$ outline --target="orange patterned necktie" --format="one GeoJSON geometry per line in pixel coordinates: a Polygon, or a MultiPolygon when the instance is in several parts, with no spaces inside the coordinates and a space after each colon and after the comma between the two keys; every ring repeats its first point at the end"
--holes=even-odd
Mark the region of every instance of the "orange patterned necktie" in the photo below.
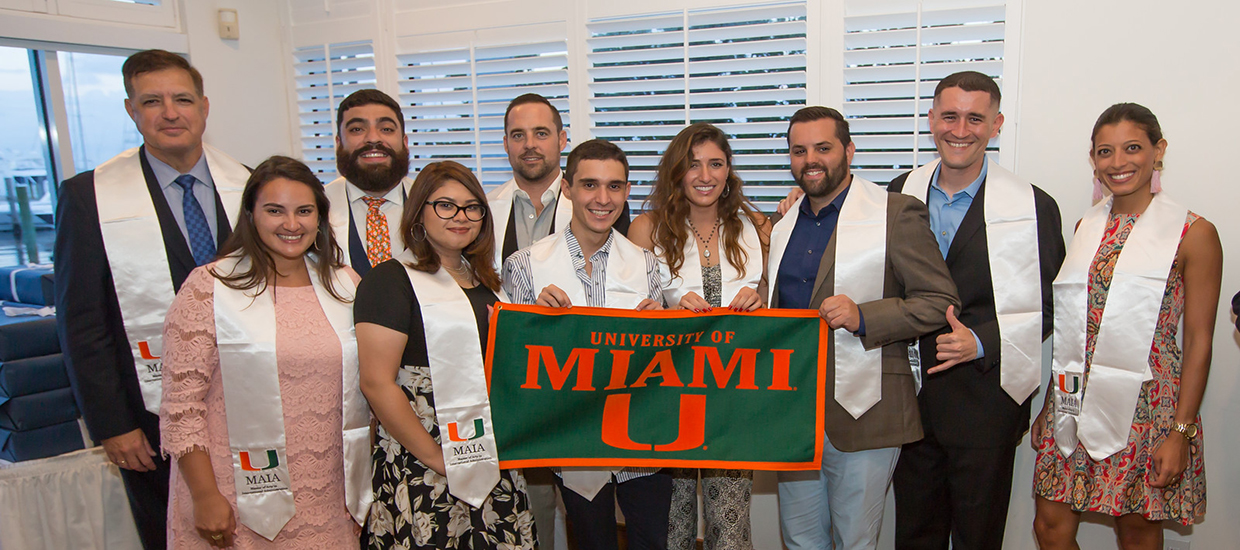
{"type": "Polygon", "coordinates": [[[380,212],[381,205],[387,201],[383,198],[366,196],[362,198],[368,206],[368,211],[366,220],[367,236],[367,257],[372,267],[391,258],[390,232],[386,216],[380,212]]]}

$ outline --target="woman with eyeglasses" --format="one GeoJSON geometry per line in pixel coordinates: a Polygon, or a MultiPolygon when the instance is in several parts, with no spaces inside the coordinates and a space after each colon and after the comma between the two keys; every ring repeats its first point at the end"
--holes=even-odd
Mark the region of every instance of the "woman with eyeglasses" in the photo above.
{"type": "Polygon", "coordinates": [[[363,539],[370,548],[534,548],[534,528],[524,481],[518,470],[499,470],[491,428],[483,361],[490,307],[496,302],[501,282],[494,266],[494,234],[484,191],[472,172],[454,161],[430,163],[419,172],[405,206],[400,231],[409,250],[373,268],[359,284],[354,308],[362,389],[380,423],[373,455],[375,499],[363,539]]]}

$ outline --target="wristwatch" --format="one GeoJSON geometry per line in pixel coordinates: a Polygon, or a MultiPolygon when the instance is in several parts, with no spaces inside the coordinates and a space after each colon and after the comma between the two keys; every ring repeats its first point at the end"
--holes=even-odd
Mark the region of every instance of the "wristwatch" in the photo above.
{"type": "Polygon", "coordinates": [[[1172,427],[1172,430],[1181,434],[1188,440],[1195,438],[1198,433],[1198,426],[1194,423],[1181,423],[1175,422],[1172,427]]]}

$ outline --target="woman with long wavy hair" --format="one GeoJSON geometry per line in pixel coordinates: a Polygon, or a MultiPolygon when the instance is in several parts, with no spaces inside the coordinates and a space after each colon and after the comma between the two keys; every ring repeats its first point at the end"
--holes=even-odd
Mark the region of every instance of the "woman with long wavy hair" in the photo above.
{"type": "MultiPolygon", "coordinates": [[[[633,221],[629,233],[630,240],[655,252],[666,266],[671,278],[663,295],[670,306],[701,312],[724,306],[734,311],[753,311],[765,305],[757,289],[766,265],[771,224],[743,195],[743,182],[733,168],[733,154],[726,135],[718,128],[708,123],[696,123],[682,130],[669,145],[658,166],[654,188],[646,203],[646,211],[633,221]]],[[[704,489],[705,544],[708,549],[752,549],[749,515],[752,472],[743,470],[705,469],[701,471],[704,489]]],[[[669,532],[669,549],[692,548],[697,532],[696,490],[698,471],[690,469],[673,470],[674,483],[669,532]]]]}

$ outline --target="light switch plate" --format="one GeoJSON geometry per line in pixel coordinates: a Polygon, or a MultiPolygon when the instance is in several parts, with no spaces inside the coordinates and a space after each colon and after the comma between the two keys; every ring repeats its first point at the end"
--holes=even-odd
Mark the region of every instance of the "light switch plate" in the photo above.
{"type": "Polygon", "coordinates": [[[1190,541],[1172,540],[1164,540],[1164,550],[1190,550],[1190,541]]]}
{"type": "Polygon", "coordinates": [[[239,40],[239,20],[237,10],[233,9],[218,9],[218,16],[219,35],[221,39],[239,40]]]}

